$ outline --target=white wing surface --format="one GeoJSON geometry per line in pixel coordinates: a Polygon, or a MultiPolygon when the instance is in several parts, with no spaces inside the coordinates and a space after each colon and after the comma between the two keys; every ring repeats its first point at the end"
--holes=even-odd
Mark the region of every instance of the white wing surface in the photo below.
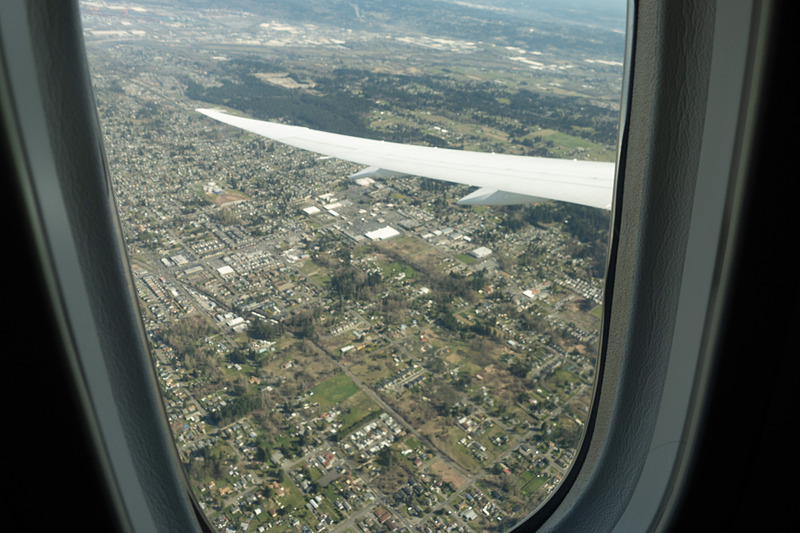
{"type": "Polygon", "coordinates": [[[413,175],[474,186],[480,188],[459,200],[461,204],[504,205],[521,204],[550,199],[568,202],[604,209],[611,209],[614,163],[582,161],[465,151],[403,144],[355,137],[235,116],[213,109],[196,109],[200,113],[222,122],[285,144],[345,160],[371,166],[356,176],[413,175]]]}

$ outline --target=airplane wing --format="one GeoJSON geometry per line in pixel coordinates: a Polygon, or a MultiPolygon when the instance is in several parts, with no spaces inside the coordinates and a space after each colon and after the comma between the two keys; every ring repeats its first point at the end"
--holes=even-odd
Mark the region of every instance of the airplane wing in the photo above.
{"type": "Polygon", "coordinates": [[[547,199],[569,202],[604,209],[611,209],[615,163],[583,161],[466,151],[379,141],[314,130],[306,128],[234,116],[216,109],[196,109],[201,113],[211,118],[273,140],[310,151],[370,166],[350,177],[413,175],[474,186],[480,188],[459,200],[459,204],[488,205],[509,205],[529,203],[547,199]]]}

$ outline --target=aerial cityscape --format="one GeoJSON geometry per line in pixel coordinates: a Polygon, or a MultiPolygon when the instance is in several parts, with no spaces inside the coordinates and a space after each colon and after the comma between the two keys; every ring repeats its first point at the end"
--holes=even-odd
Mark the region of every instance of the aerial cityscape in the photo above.
{"type": "Polygon", "coordinates": [[[117,207],[167,417],[195,497],[210,522],[221,532],[506,531],[536,510],[558,486],[574,460],[590,412],[598,350],[609,221],[609,211],[553,201],[506,207],[455,205],[471,188],[412,176],[349,178],[364,167],[274,142],[211,120],[194,109],[212,107],[256,118],[382,140],[468,150],[607,162],[615,160],[622,66],[624,5],[605,10],[588,0],[547,11],[524,2],[380,1],[279,2],[191,0],[86,1],[80,2],[86,46],[117,207]]]}

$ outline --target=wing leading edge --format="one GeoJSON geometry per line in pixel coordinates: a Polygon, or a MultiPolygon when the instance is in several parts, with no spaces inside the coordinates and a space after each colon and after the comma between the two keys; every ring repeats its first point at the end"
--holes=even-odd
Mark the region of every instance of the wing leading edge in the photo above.
{"type": "Polygon", "coordinates": [[[613,187],[614,163],[582,161],[465,151],[403,144],[355,137],[235,116],[213,109],[196,109],[200,113],[219,121],[285,144],[372,167],[360,172],[356,176],[413,175],[474,186],[480,188],[463,198],[458,203],[484,205],[508,205],[529,203],[546,199],[558,200],[603,209],[610,209],[613,187]]]}

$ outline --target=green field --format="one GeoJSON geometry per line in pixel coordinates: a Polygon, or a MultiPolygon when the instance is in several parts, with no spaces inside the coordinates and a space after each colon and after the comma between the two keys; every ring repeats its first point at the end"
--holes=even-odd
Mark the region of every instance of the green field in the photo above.
{"type": "Polygon", "coordinates": [[[386,277],[395,277],[401,273],[405,274],[406,278],[412,278],[416,276],[417,272],[414,268],[407,264],[399,262],[391,262],[383,265],[383,275],[386,277]]]}
{"type": "Polygon", "coordinates": [[[345,373],[341,373],[335,375],[316,385],[311,390],[314,394],[315,400],[319,402],[321,409],[326,409],[348,398],[359,391],[358,387],[345,373]]]}
{"type": "Polygon", "coordinates": [[[368,417],[374,417],[381,412],[380,406],[369,398],[363,391],[359,391],[341,403],[340,407],[344,409],[350,409],[341,417],[342,426],[339,430],[344,434],[348,433],[361,425],[363,420],[368,417]]]}
{"type": "Polygon", "coordinates": [[[476,260],[475,258],[469,255],[465,254],[459,254],[455,257],[461,261],[466,264],[469,265],[473,264],[476,260]]]}
{"type": "MultiPolygon", "coordinates": [[[[523,494],[529,495],[534,493],[542,487],[543,485],[549,481],[549,478],[543,477],[530,476],[530,477],[520,489],[523,494]]],[[[526,476],[524,475],[520,477],[524,481],[526,476]]]]}

